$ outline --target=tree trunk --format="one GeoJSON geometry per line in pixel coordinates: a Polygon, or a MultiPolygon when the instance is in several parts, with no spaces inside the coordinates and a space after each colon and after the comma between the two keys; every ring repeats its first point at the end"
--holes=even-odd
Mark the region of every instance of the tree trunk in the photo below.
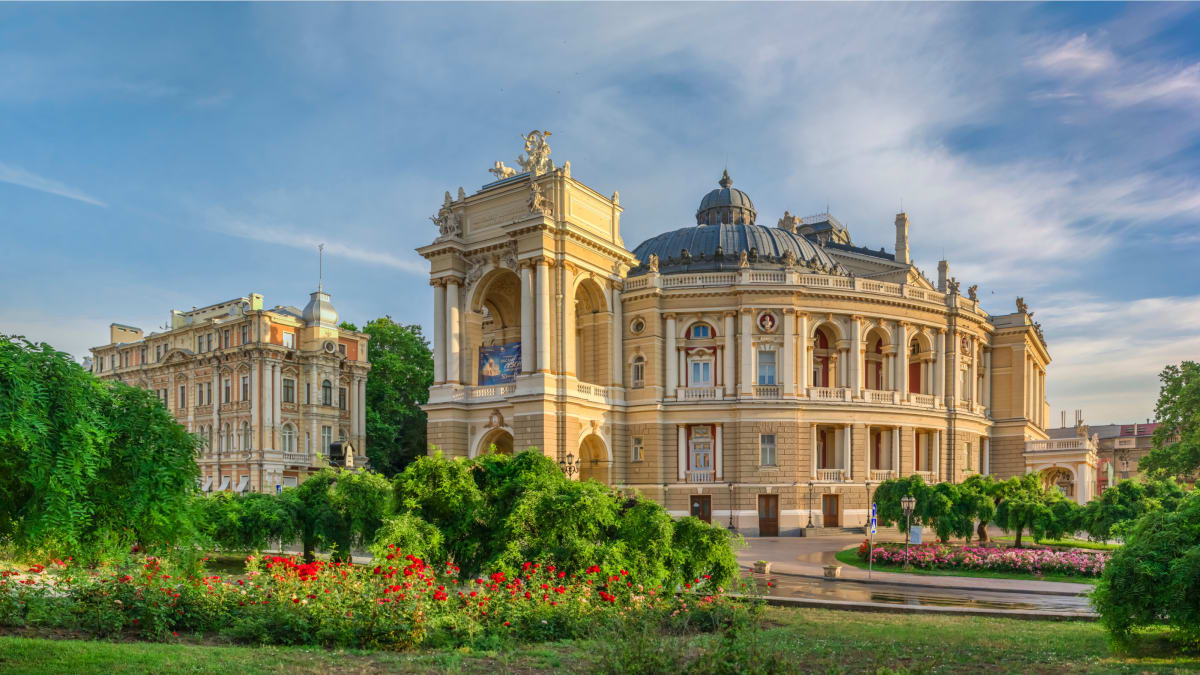
{"type": "Polygon", "coordinates": [[[305,562],[313,562],[315,559],[314,548],[315,548],[313,539],[304,536],[303,541],[303,555],[305,562]]]}
{"type": "Polygon", "coordinates": [[[1024,527],[1024,523],[1022,523],[1016,528],[1015,543],[1015,548],[1022,548],[1022,536],[1024,527]]]}
{"type": "Polygon", "coordinates": [[[980,544],[986,544],[990,542],[989,536],[987,530],[987,521],[980,521],[976,529],[977,538],[980,544]]]}

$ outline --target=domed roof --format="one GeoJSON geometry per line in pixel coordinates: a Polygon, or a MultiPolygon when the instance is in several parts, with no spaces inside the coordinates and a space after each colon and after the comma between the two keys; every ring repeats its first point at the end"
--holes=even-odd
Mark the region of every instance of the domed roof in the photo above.
{"type": "Polygon", "coordinates": [[[824,249],[802,236],[783,229],[752,224],[719,223],[714,225],[691,226],[658,235],[641,243],[633,252],[641,263],[628,274],[634,276],[649,272],[650,255],[658,256],[659,271],[663,273],[733,270],[739,269],[741,253],[746,251],[748,264],[755,269],[780,269],[791,261],[796,267],[829,273],[841,273],[840,268],[824,249]]]}
{"type": "Polygon", "coordinates": [[[720,187],[709,192],[702,200],[697,211],[696,216],[698,225],[715,225],[719,223],[751,223],[755,222],[756,212],[749,195],[740,190],[731,187],[733,182],[726,169],[718,183],[720,187]]]}
{"type": "Polygon", "coordinates": [[[338,315],[330,300],[330,295],[320,289],[310,294],[310,301],[302,312],[302,317],[308,327],[318,326],[324,328],[337,328],[338,315]]]}

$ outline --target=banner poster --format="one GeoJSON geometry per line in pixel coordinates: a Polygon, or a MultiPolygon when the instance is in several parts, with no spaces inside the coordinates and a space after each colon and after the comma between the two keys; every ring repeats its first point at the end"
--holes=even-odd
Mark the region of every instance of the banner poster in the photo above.
{"type": "Polygon", "coordinates": [[[508,383],[515,381],[515,376],[520,372],[521,352],[521,342],[514,342],[502,345],[481,346],[479,353],[479,363],[478,384],[483,385],[490,385],[508,383]]]}

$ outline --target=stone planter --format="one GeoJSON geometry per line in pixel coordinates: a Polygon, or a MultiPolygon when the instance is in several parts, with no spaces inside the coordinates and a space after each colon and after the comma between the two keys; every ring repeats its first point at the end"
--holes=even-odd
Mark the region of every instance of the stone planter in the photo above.
{"type": "Polygon", "coordinates": [[[842,567],[839,565],[834,565],[826,565],[823,567],[824,573],[825,578],[839,578],[842,567]]]}
{"type": "Polygon", "coordinates": [[[758,574],[769,574],[770,572],[772,563],[764,561],[757,561],[753,563],[753,571],[758,574]]]}

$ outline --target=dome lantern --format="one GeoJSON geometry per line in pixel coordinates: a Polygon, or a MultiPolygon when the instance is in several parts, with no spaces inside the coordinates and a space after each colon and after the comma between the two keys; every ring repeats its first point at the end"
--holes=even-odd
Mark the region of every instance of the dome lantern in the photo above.
{"type": "Polygon", "coordinates": [[[719,188],[711,191],[703,198],[696,213],[697,226],[725,224],[751,224],[755,222],[756,212],[749,196],[742,191],[732,187],[733,182],[726,169],[718,182],[719,188]]]}

